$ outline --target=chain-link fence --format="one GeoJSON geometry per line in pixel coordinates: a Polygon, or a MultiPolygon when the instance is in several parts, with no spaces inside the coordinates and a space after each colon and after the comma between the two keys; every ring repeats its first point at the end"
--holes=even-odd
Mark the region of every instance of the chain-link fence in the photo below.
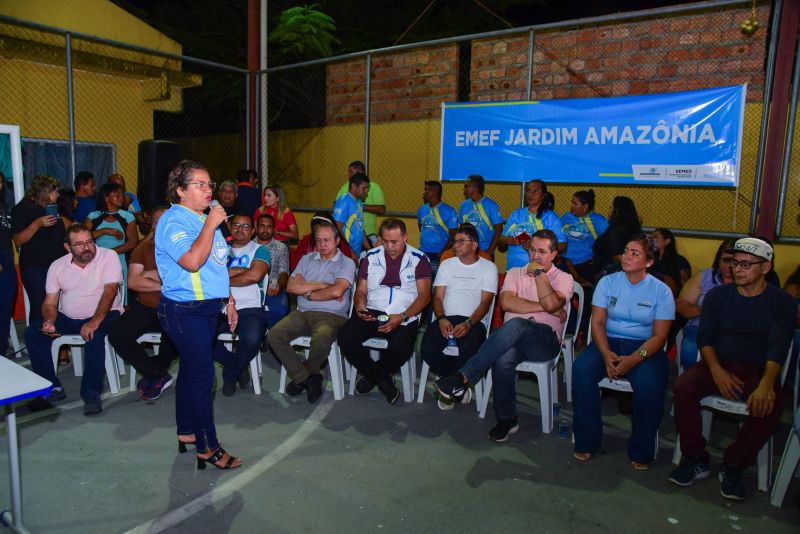
{"type": "MultiPolygon", "coordinates": [[[[747,83],[747,94],[739,187],[695,187],[594,185],[598,211],[607,212],[614,195],[632,196],[646,225],[713,233],[746,233],[750,226],[760,147],[762,143],[765,78],[771,19],[771,3],[759,2],[754,13],[760,29],[753,35],[743,34],[740,24],[751,17],[751,5],[731,2],[705,9],[669,8],[637,16],[621,15],[482,36],[472,36],[425,45],[379,50],[349,57],[268,70],[270,100],[269,181],[282,183],[289,193],[291,205],[300,208],[330,208],[344,177],[348,161],[365,159],[371,179],[383,185],[389,213],[414,213],[421,203],[423,181],[439,177],[441,102],[525,100],[641,95],[747,83]],[[314,79],[302,87],[302,100],[293,80],[314,79]],[[313,125],[302,122],[312,110],[317,113],[313,125]]],[[[505,216],[521,205],[520,184],[491,183],[486,194],[498,202],[505,216]]],[[[582,184],[549,184],[559,214],[568,210],[573,191],[587,188],[582,184]]],[[[444,202],[457,206],[463,198],[461,182],[444,184],[444,202]]]]}
{"type": "Polygon", "coordinates": [[[95,175],[98,187],[113,173],[125,175],[127,188],[135,193],[140,172],[140,143],[152,140],[170,141],[178,145],[181,157],[203,161],[216,181],[234,178],[237,170],[246,166],[246,74],[244,70],[153,50],[102,41],[39,27],[3,22],[0,26],[0,61],[4,82],[3,96],[0,100],[0,124],[19,125],[23,144],[23,161],[25,185],[37,174],[48,174],[58,179],[64,188],[73,188],[74,173],[87,170],[95,175]],[[74,130],[74,164],[70,142],[70,127],[74,130]]]}

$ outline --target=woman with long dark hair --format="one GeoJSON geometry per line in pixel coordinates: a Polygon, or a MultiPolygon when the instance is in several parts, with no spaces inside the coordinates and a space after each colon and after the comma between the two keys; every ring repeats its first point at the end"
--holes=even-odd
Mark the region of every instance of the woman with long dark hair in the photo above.
{"type": "Polygon", "coordinates": [[[203,212],[209,208],[215,185],[204,165],[184,159],[170,171],[167,187],[167,200],[173,204],[162,216],[156,228],[155,239],[156,262],[162,283],[162,295],[158,311],[159,320],[164,331],[177,347],[180,362],[176,388],[176,415],[179,451],[185,453],[187,444],[195,444],[198,468],[203,470],[208,461],[221,470],[241,467],[241,460],[227,453],[218,441],[214,422],[211,390],[214,376],[213,350],[220,311],[225,311],[231,333],[235,330],[239,318],[231,295],[227,264],[229,253],[228,246],[218,227],[228,218],[222,205],[212,206],[206,216],[203,212]]]}
{"type": "Polygon", "coordinates": [[[618,196],[613,199],[611,210],[608,218],[609,226],[606,232],[595,241],[593,248],[596,262],[601,270],[612,264],[620,262],[622,254],[631,237],[641,232],[641,221],[632,198],[624,196],[618,196]]]}
{"type": "Polygon", "coordinates": [[[555,200],[547,190],[547,184],[541,179],[534,179],[526,184],[525,193],[526,206],[513,211],[506,222],[499,243],[499,247],[501,252],[507,248],[506,270],[513,268],[527,265],[530,261],[530,252],[531,238],[536,231],[546,229],[554,232],[558,240],[558,251],[563,251],[566,246],[566,241],[558,215],[552,209],[555,200]]]}
{"type": "Polygon", "coordinates": [[[298,233],[296,219],[291,209],[287,206],[285,192],[281,186],[276,184],[265,187],[263,194],[263,200],[264,204],[255,212],[253,221],[257,221],[260,215],[265,214],[271,215],[275,221],[275,228],[274,239],[279,241],[286,242],[291,239],[298,239],[298,233]]]}
{"type": "Polygon", "coordinates": [[[684,284],[688,281],[691,276],[691,266],[686,258],[678,253],[677,248],[677,241],[672,231],[666,228],[657,228],[652,234],[659,249],[659,255],[654,266],[653,270],[661,274],[665,283],[672,289],[676,296],[684,284]]]}
{"type": "Polygon", "coordinates": [[[0,358],[5,355],[8,348],[9,331],[10,327],[17,286],[17,271],[13,260],[11,224],[11,215],[6,206],[6,184],[4,175],[0,172],[0,358]]]}

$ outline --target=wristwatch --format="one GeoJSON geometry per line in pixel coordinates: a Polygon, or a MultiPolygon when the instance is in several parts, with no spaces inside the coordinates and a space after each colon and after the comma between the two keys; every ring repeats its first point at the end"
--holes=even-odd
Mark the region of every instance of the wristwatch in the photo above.
{"type": "Polygon", "coordinates": [[[409,320],[409,316],[405,311],[401,314],[404,322],[409,320]]]}
{"type": "Polygon", "coordinates": [[[442,314],[436,317],[437,320],[441,320],[446,318],[446,315],[444,314],[442,314]]]}
{"type": "Polygon", "coordinates": [[[464,322],[468,328],[471,328],[472,324],[473,324],[470,318],[467,318],[464,322]]]}
{"type": "Polygon", "coordinates": [[[312,291],[307,291],[304,295],[304,296],[307,300],[311,301],[312,299],[311,300],[312,291]]]}
{"type": "Polygon", "coordinates": [[[543,269],[534,269],[533,273],[534,277],[538,276],[546,271],[543,269]]]}
{"type": "Polygon", "coordinates": [[[641,347],[638,351],[639,354],[643,359],[647,359],[648,357],[648,351],[643,347],[641,347]]]}

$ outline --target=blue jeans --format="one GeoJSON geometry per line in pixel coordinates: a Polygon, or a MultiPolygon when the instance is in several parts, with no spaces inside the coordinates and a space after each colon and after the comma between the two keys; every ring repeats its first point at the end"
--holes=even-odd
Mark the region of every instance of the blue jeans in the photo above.
{"type": "MultiPolygon", "coordinates": [[[[651,464],[655,456],[655,440],[664,408],[668,369],[668,359],[664,350],[660,350],[631,369],[625,377],[630,381],[633,391],[632,414],[632,431],[628,447],[628,456],[631,461],[647,464],[651,464]]],[[[607,376],[605,363],[595,343],[591,343],[573,363],[572,387],[574,408],[573,420],[575,443],[575,452],[595,454],[600,450],[602,435],[601,399],[598,382],[607,376]]],[[[618,355],[626,357],[641,347],[643,340],[608,338],[609,349],[618,355]]]]}
{"type": "Polygon", "coordinates": [[[488,337],[475,355],[466,362],[460,371],[471,384],[476,384],[491,367],[493,382],[493,403],[496,420],[510,419],[516,416],[516,366],[523,361],[546,361],[555,357],[560,349],[560,344],[554,331],[546,325],[517,317],[505,323],[488,337]]]}
{"type": "Polygon", "coordinates": [[[679,358],[681,366],[684,372],[698,361],[698,356],[697,335],[699,328],[697,325],[693,325],[687,324],[683,330],[683,339],[681,345],[679,358]]]}
{"type": "Polygon", "coordinates": [[[172,300],[162,295],[158,311],[159,322],[176,347],[179,355],[179,369],[176,386],[176,413],[177,431],[179,435],[195,435],[197,442],[197,452],[202,453],[213,451],[219,447],[213,416],[212,389],[214,374],[213,349],[218,317],[222,309],[222,299],[216,299],[182,302],[172,300]]]}
{"type": "Polygon", "coordinates": [[[0,266],[2,266],[2,272],[0,272],[0,358],[5,355],[8,348],[9,332],[17,286],[17,272],[13,260],[13,256],[11,251],[2,250],[0,253],[0,266]]]}
{"type": "MultiPolygon", "coordinates": [[[[267,324],[267,312],[262,308],[245,308],[238,311],[238,325],[236,331],[236,349],[233,353],[225,347],[225,343],[215,339],[214,360],[224,365],[222,374],[224,383],[236,383],[249,363],[257,354],[265,333],[267,324]]],[[[230,333],[226,315],[220,315],[216,334],[230,333]]],[[[252,379],[257,380],[258,376],[252,379]]]]}
{"type": "MultiPolygon", "coordinates": [[[[84,366],[80,392],[81,398],[85,401],[89,402],[98,400],[103,390],[103,383],[105,372],[105,339],[108,331],[113,323],[120,315],[118,311],[110,311],[95,332],[92,339],[85,342],[83,362],[84,366]]],[[[33,371],[40,376],[52,382],[55,386],[60,387],[61,383],[56,374],[51,353],[51,348],[54,338],[41,333],[42,321],[31,323],[26,329],[24,335],[33,371]]],[[[73,319],[59,312],[56,317],[55,324],[56,331],[61,334],[72,335],[79,335],[81,327],[91,319],[73,319]]]]}
{"type": "Polygon", "coordinates": [[[288,298],[285,291],[282,291],[281,293],[275,296],[271,296],[267,295],[265,298],[265,303],[268,308],[267,313],[268,318],[267,323],[268,328],[271,328],[286,316],[289,312],[289,307],[288,298]]]}
{"type": "Polygon", "coordinates": [[[45,288],[47,273],[49,267],[29,266],[24,267],[20,265],[20,271],[22,283],[28,297],[29,303],[29,319],[28,324],[31,324],[43,321],[42,312],[42,307],[45,297],[45,288]]]}

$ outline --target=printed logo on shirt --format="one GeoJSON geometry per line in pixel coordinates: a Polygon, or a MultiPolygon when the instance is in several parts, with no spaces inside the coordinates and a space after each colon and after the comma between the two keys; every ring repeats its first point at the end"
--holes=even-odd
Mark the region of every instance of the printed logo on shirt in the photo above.
{"type": "Polygon", "coordinates": [[[406,280],[409,281],[413,281],[415,278],[415,274],[407,274],[406,276],[406,280]]]}
{"type": "Polygon", "coordinates": [[[648,301],[643,301],[645,302],[641,302],[637,303],[637,306],[650,308],[654,307],[652,303],[648,301]]]}
{"type": "Polygon", "coordinates": [[[616,297],[610,296],[612,297],[609,297],[608,307],[612,308],[616,306],[617,301],[617,297],[616,297]]]}
{"type": "Polygon", "coordinates": [[[170,238],[173,243],[177,242],[185,238],[187,234],[186,231],[179,231],[172,234],[170,238]]]}
{"type": "Polygon", "coordinates": [[[238,257],[229,256],[228,261],[228,268],[236,267],[247,268],[250,266],[250,256],[246,254],[238,257]]]}

